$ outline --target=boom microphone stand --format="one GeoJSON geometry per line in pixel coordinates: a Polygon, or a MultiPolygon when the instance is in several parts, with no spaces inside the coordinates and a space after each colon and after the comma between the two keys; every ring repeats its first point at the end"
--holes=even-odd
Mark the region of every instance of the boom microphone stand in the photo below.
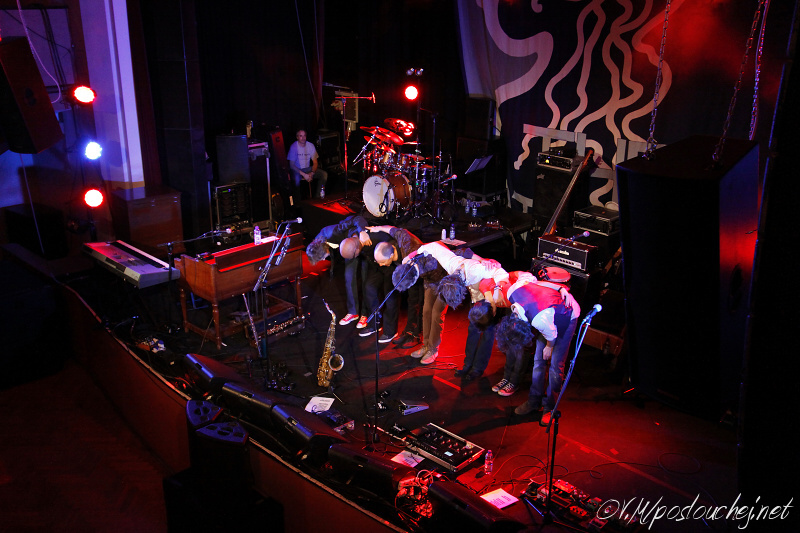
{"type": "Polygon", "coordinates": [[[583,343],[585,335],[595,314],[602,310],[601,304],[595,304],[592,309],[584,318],[580,324],[576,342],[575,352],[568,371],[555,404],[551,412],[551,419],[545,430],[550,436],[548,443],[550,451],[549,463],[546,473],[546,479],[545,483],[547,488],[543,511],[540,513],[543,519],[547,523],[553,520],[551,508],[551,497],[553,488],[556,447],[560,415],[558,408],[565,391],[570,380],[579,351],[583,343]]]}

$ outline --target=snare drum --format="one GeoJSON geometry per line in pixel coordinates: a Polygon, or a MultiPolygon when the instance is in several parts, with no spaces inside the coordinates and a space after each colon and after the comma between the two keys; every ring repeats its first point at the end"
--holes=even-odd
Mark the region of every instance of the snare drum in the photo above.
{"type": "Polygon", "coordinates": [[[385,176],[375,175],[366,179],[363,186],[363,200],[367,209],[373,216],[380,217],[388,215],[396,208],[406,208],[410,206],[412,192],[408,179],[400,172],[390,172],[385,176]]]}

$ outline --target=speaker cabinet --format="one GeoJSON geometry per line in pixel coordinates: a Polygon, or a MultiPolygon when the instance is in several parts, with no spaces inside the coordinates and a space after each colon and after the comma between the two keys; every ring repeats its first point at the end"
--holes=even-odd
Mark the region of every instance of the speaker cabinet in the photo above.
{"type": "Polygon", "coordinates": [[[280,396],[276,393],[254,391],[251,386],[236,382],[230,382],[223,385],[221,394],[224,405],[235,415],[245,416],[257,425],[271,425],[272,408],[277,404],[288,402],[287,398],[280,396]]]}
{"type": "Polygon", "coordinates": [[[186,375],[190,383],[196,388],[204,392],[211,392],[217,395],[226,383],[233,382],[242,384],[246,383],[246,378],[241,376],[231,368],[224,364],[214,360],[208,357],[197,354],[185,354],[183,357],[183,364],[186,371],[186,375]]]}
{"type": "Polygon", "coordinates": [[[216,138],[217,160],[218,179],[220,185],[227,185],[237,183],[249,183],[251,179],[250,176],[250,164],[247,139],[245,135],[218,135],[216,138]]]}
{"type": "Polygon", "coordinates": [[[44,151],[64,137],[37,66],[26,39],[13,37],[0,40],[0,128],[4,133],[10,149],[17,153],[35,154],[44,151]]]}
{"type": "Polygon", "coordinates": [[[757,226],[758,151],[756,142],[727,139],[719,166],[711,163],[718,138],[695,136],[654,151],[652,159],[634,158],[617,165],[624,289],[626,301],[627,335],[631,352],[631,378],[639,391],[686,411],[713,419],[737,403],[739,382],[743,361],[745,329],[757,226]]]}
{"type": "Polygon", "coordinates": [[[401,464],[381,455],[364,450],[361,445],[336,443],[331,446],[328,452],[328,459],[333,471],[338,477],[343,478],[357,486],[366,488],[377,495],[392,500],[396,497],[400,481],[406,477],[415,474],[415,470],[409,466],[401,464]]]}
{"type": "Polygon", "coordinates": [[[272,409],[273,424],[277,433],[294,448],[300,458],[309,460],[313,464],[323,465],[327,459],[328,448],[333,444],[339,442],[346,442],[346,439],[334,431],[323,419],[312,413],[305,411],[303,407],[291,405],[275,405],[272,409]]]}
{"type": "Polygon", "coordinates": [[[482,498],[469,488],[452,481],[436,481],[428,488],[428,496],[434,509],[431,519],[433,530],[452,531],[482,531],[495,533],[519,531],[525,527],[522,523],[514,519],[501,510],[482,498]]]}

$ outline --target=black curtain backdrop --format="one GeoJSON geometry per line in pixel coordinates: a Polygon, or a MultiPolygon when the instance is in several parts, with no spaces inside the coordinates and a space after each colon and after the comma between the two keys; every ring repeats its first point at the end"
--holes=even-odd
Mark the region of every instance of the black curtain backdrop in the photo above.
{"type": "MultiPolygon", "coordinates": [[[[320,128],[342,133],[341,115],[332,107],[337,89],[331,85],[346,87],[364,97],[375,95],[375,103],[368,99],[348,100],[347,105],[358,105],[359,127],[385,126],[384,120],[391,117],[417,122],[417,105],[404,100],[402,90],[408,80],[404,71],[410,67],[425,68],[421,80],[421,140],[428,155],[433,148],[433,120],[435,113],[437,146],[448,152],[454,151],[458,129],[463,126],[464,93],[460,65],[454,2],[390,1],[386,2],[299,0],[295,2],[264,2],[242,1],[197,4],[197,37],[202,79],[204,118],[208,151],[213,156],[215,137],[220,134],[244,134],[247,120],[271,129],[281,127],[288,144],[297,128],[306,128],[313,137],[320,128]]],[[[351,160],[363,145],[365,132],[358,130],[351,134],[348,149],[351,160]]]]}

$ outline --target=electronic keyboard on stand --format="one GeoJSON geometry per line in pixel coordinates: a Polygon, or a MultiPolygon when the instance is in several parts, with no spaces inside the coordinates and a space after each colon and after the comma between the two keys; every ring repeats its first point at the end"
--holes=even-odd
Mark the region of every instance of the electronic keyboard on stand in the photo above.
{"type": "Polygon", "coordinates": [[[176,270],[170,269],[168,264],[149,254],[120,240],[112,242],[98,242],[84,243],[84,251],[98,261],[101,265],[140,289],[164,283],[172,279],[179,279],[180,273],[176,270]]]}

